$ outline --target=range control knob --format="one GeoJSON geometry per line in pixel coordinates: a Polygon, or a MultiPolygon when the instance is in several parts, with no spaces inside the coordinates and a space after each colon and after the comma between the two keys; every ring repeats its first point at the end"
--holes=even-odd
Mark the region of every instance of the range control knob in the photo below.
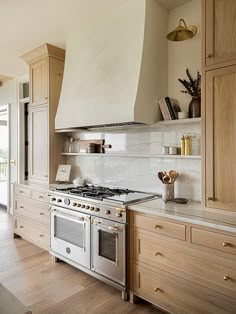
{"type": "Polygon", "coordinates": [[[85,208],[85,204],[84,206],[82,203],[81,208],[85,208]]]}
{"type": "Polygon", "coordinates": [[[100,208],[95,208],[95,212],[99,212],[100,210],[100,208]]]}
{"type": "Polygon", "coordinates": [[[77,203],[75,202],[74,201],[73,206],[77,206],[77,203]]]}
{"type": "Polygon", "coordinates": [[[64,201],[64,202],[67,206],[70,205],[70,201],[69,198],[65,198],[64,201]]]}
{"type": "Polygon", "coordinates": [[[60,199],[58,199],[57,202],[60,203],[63,201],[60,199]]]}
{"type": "Polygon", "coordinates": [[[95,208],[94,207],[90,207],[90,210],[93,211],[94,211],[95,208]]]}
{"type": "Polygon", "coordinates": [[[81,207],[81,204],[79,203],[78,202],[77,207],[81,207]]]}
{"type": "Polygon", "coordinates": [[[122,213],[116,213],[116,217],[122,217],[122,213]]]}
{"type": "Polygon", "coordinates": [[[110,215],[111,211],[110,213],[110,210],[106,210],[105,213],[106,215],[110,215]]]}
{"type": "Polygon", "coordinates": [[[88,206],[85,206],[85,209],[90,209],[90,206],[86,205],[88,206]]]}
{"type": "Polygon", "coordinates": [[[50,200],[55,201],[56,201],[56,198],[54,197],[50,200]]]}

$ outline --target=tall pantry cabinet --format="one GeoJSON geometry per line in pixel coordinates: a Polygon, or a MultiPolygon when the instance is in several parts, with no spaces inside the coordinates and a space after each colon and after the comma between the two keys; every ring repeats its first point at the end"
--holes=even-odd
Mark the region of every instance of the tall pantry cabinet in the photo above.
{"type": "Polygon", "coordinates": [[[203,0],[203,30],[205,30],[205,36],[203,36],[203,53],[202,57],[203,63],[202,69],[203,75],[203,122],[202,126],[203,142],[203,186],[202,193],[203,197],[202,202],[205,207],[209,208],[236,211],[236,169],[235,165],[236,147],[236,125],[235,121],[236,117],[236,0],[203,0]]]}
{"type": "Polygon", "coordinates": [[[29,65],[30,75],[30,93],[29,116],[29,181],[34,183],[45,184],[54,182],[58,164],[63,163],[63,157],[59,154],[63,149],[63,140],[60,135],[54,133],[54,121],[60,94],[63,75],[65,54],[65,50],[48,44],[45,44],[21,57],[29,65]]]}
{"type": "Polygon", "coordinates": [[[58,165],[64,161],[60,153],[63,148],[63,137],[54,133],[54,121],[59,99],[62,81],[64,66],[65,51],[61,49],[48,44],[45,44],[21,57],[29,64],[30,76],[30,101],[28,111],[28,128],[29,150],[28,148],[29,173],[27,182],[21,182],[14,187],[14,206],[13,229],[14,237],[21,237],[46,250],[50,250],[50,229],[48,184],[54,182],[58,165]]]}

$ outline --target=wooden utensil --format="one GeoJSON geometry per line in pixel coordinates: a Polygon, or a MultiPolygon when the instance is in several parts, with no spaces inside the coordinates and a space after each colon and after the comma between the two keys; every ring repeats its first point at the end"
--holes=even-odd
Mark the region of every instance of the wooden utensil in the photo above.
{"type": "Polygon", "coordinates": [[[161,183],[165,183],[163,181],[163,177],[162,172],[158,172],[158,178],[163,182],[161,183]]]}
{"type": "Polygon", "coordinates": [[[169,173],[169,175],[171,179],[171,183],[174,183],[176,181],[178,174],[175,170],[170,170],[169,173]]]}
{"type": "Polygon", "coordinates": [[[166,184],[170,184],[171,182],[171,178],[167,175],[166,174],[163,178],[163,183],[166,184]]]}

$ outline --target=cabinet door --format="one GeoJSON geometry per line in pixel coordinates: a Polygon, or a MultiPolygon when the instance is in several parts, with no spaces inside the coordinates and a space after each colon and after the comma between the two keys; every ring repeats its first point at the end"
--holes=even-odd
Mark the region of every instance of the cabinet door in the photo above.
{"type": "Polygon", "coordinates": [[[206,162],[205,166],[206,184],[206,206],[228,210],[236,210],[236,169],[235,165],[236,151],[236,125],[235,121],[236,115],[236,99],[235,95],[236,89],[236,66],[231,66],[207,72],[206,77],[206,121],[205,125],[206,131],[205,137],[206,143],[206,162]]]}
{"type": "Polygon", "coordinates": [[[48,181],[48,150],[49,152],[48,145],[49,140],[48,129],[48,105],[37,107],[31,107],[29,110],[29,179],[41,181],[48,181]]]}
{"type": "Polygon", "coordinates": [[[48,102],[48,79],[49,71],[48,60],[46,59],[31,65],[30,70],[31,80],[31,105],[40,105],[47,104],[48,102]]]}
{"type": "Polygon", "coordinates": [[[206,52],[206,66],[217,65],[221,63],[228,62],[228,64],[232,64],[236,62],[236,0],[204,0],[205,10],[205,24],[206,22],[205,28],[206,36],[205,41],[206,49],[205,54],[206,52]]]}

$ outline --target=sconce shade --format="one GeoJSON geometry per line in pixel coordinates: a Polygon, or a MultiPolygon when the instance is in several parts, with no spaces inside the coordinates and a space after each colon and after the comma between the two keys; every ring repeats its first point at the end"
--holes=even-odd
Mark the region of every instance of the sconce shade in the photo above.
{"type": "Polygon", "coordinates": [[[191,25],[187,27],[185,21],[182,19],[180,19],[179,24],[173,31],[167,34],[166,38],[171,41],[182,41],[193,38],[197,32],[197,30],[196,26],[191,25]],[[181,23],[182,21],[184,25],[182,27],[181,23]]]}

